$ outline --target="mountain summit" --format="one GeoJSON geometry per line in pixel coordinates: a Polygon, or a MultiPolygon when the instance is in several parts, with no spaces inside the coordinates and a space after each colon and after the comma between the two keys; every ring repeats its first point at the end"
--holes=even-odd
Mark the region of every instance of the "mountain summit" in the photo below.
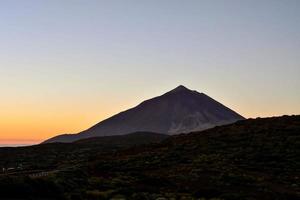
{"type": "Polygon", "coordinates": [[[169,92],[176,92],[185,91],[189,91],[189,89],[182,85],[179,85],[179,86],[169,92]]]}
{"type": "Polygon", "coordinates": [[[77,134],[68,134],[60,135],[45,141],[45,143],[56,142],[72,142],[80,139],[101,136],[122,135],[141,131],[148,132],[164,133],[170,135],[202,130],[214,127],[215,126],[229,124],[245,118],[211,98],[205,94],[190,90],[181,85],[162,95],[145,101],[135,107],[120,113],[100,122],[92,127],[84,131],[77,134]]]}

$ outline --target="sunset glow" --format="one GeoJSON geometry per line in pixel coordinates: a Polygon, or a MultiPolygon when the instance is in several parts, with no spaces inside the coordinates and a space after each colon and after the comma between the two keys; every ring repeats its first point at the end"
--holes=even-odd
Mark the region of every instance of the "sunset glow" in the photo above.
{"type": "Polygon", "coordinates": [[[59,134],[68,133],[78,133],[111,116],[134,106],[147,99],[160,95],[181,84],[205,93],[248,118],[300,114],[300,26],[299,1],[261,1],[218,1],[214,3],[210,1],[189,1],[183,5],[181,1],[136,1],[129,3],[122,1],[93,1],[79,1],[6,1],[0,3],[0,44],[0,144],[34,144],[59,134]]]}

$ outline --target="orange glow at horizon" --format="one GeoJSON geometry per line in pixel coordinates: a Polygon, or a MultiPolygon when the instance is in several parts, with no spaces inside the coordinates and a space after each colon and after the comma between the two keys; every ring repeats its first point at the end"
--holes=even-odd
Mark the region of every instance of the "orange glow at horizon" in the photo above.
{"type": "Polygon", "coordinates": [[[1,1],[0,12],[1,23],[0,41],[0,144],[38,143],[57,135],[84,131],[99,122],[118,113],[133,107],[145,100],[158,96],[180,85],[202,92],[246,118],[267,117],[300,114],[300,25],[300,1],[189,1],[188,3],[179,1],[127,1],[76,1],[32,1],[1,1]]]}
{"type": "MultiPolygon", "coordinates": [[[[48,105],[46,107],[37,105],[35,106],[12,107],[0,108],[3,110],[0,114],[0,144],[37,144],[56,135],[70,133],[78,133],[115,114],[137,105],[143,97],[138,98],[140,99],[135,99],[134,102],[124,99],[122,106],[122,101],[112,101],[108,102],[102,101],[98,105],[85,103],[81,105],[76,103],[62,104],[58,106],[48,105]],[[115,103],[115,107],[111,105],[115,103]]],[[[277,116],[285,114],[284,109],[282,111],[275,115],[268,109],[258,105],[254,106],[257,109],[244,109],[249,106],[245,105],[234,106],[238,103],[233,101],[231,102],[235,105],[228,105],[225,100],[219,97],[214,98],[247,118],[259,116],[262,117],[277,116]],[[264,113],[262,115],[258,113],[264,113]]]]}
{"type": "Polygon", "coordinates": [[[58,116],[37,116],[33,117],[28,114],[27,118],[20,117],[16,117],[13,121],[5,121],[1,118],[0,129],[1,127],[0,140],[1,144],[11,143],[9,144],[26,143],[38,143],[44,140],[59,134],[70,133],[76,133],[81,131],[87,128],[92,125],[92,120],[89,120],[83,116],[70,116],[65,118],[58,116]]]}
{"type": "Polygon", "coordinates": [[[125,106],[122,106],[119,102],[110,101],[114,102],[115,106],[108,106],[108,102],[99,100],[99,103],[83,102],[80,106],[78,102],[62,103],[58,105],[57,104],[53,105],[38,105],[28,104],[27,106],[14,104],[12,105],[7,102],[6,107],[0,107],[1,111],[0,116],[0,144],[37,144],[45,140],[60,134],[72,134],[80,132],[111,116],[132,106],[128,105],[129,104],[125,99],[124,102],[125,106]]]}

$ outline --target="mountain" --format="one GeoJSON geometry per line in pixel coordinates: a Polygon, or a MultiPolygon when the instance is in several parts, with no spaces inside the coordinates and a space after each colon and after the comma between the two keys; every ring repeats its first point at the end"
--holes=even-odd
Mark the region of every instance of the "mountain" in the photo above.
{"type": "Polygon", "coordinates": [[[178,86],[178,87],[162,95],[145,101],[135,107],[120,113],[109,118],[78,134],[68,134],[60,135],[45,141],[45,143],[60,142],[72,142],[80,139],[101,136],[122,135],[135,132],[151,132],[162,133],[170,135],[195,131],[199,131],[221,125],[229,124],[239,120],[245,119],[240,115],[211,98],[205,94],[190,90],[183,86],[178,86]]]}

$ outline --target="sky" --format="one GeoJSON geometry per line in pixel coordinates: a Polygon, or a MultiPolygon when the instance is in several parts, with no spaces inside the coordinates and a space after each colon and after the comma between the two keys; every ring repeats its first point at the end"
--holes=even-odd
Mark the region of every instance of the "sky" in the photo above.
{"type": "Polygon", "coordinates": [[[112,0],[108,1],[94,0],[28,0],[24,1],[10,0],[1,0],[0,6],[0,144],[18,144],[37,143],[56,135],[64,133],[77,133],[112,115],[132,107],[144,100],[164,93],[180,85],[184,85],[189,88],[206,94],[248,118],[300,114],[300,0],[294,0],[170,0],[112,0]]]}

